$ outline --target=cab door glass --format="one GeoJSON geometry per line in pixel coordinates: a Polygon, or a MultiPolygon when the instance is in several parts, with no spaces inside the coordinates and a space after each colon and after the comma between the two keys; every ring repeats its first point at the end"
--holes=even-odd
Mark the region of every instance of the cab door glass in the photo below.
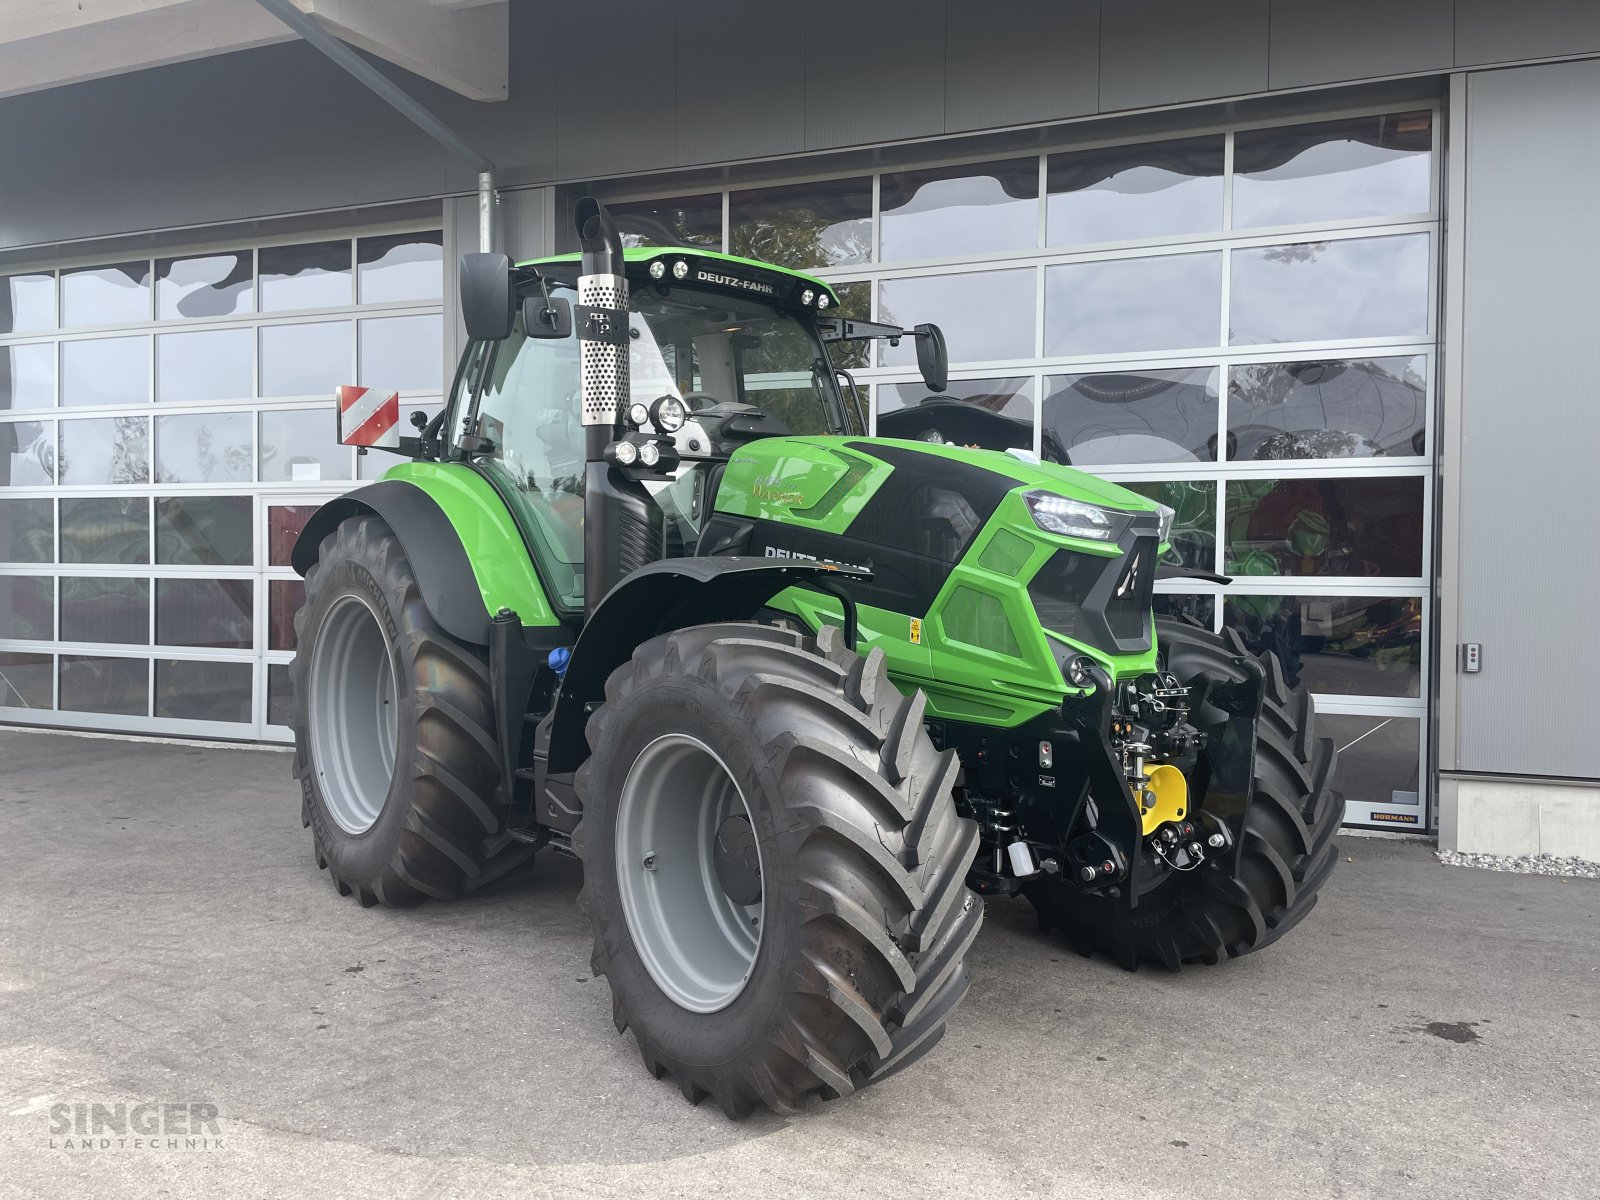
{"type": "Polygon", "coordinates": [[[511,335],[497,347],[479,401],[477,433],[492,445],[477,461],[514,501],[519,522],[532,541],[543,579],[554,593],[551,598],[558,607],[576,611],[583,604],[583,530],[585,439],[580,419],[578,340],[571,335],[564,339],[529,339],[519,316],[511,335]]]}

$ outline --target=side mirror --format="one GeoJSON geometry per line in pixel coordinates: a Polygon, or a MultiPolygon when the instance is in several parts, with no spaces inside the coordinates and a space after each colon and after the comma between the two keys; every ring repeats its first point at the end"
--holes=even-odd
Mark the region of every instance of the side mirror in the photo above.
{"type": "Polygon", "coordinates": [[[460,308],[469,339],[496,341],[507,338],[512,331],[515,308],[510,259],[503,253],[472,253],[461,256],[459,272],[460,308]]]}
{"type": "Polygon", "coordinates": [[[522,305],[523,321],[527,336],[534,339],[564,339],[572,334],[572,309],[569,301],[563,297],[555,297],[548,300],[542,294],[524,298],[522,305]]]}
{"type": "Polygon", "coordinates": [[[916,350],[919,369],[925,383],[933,392],[944,392],[948,382],[948,351],[941,329],[936,324],[926,323],[915,326],[913,332],[916,338],[916,350]]]}

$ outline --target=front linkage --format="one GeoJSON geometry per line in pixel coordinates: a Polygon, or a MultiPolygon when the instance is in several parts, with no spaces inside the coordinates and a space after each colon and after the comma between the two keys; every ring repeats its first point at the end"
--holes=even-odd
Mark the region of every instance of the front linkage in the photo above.
{"type": "Polygon", "coordinates": [[[964,765],[963,807],[984,829],[983,848],[969,874],[969,885],[985,895],[1016,894],[1037,883],[1055,883],[1132,908],[1175,875],[1204,869],[1235,875],[1252,792],[1258,726],[1268,674],[1259,660],[1237,656],[1238,681],[1199,676],[1187,686],[1165,671],[1114,684],[1100,668],[1093,669],[1093,690],[1068,696],[1059,710],[1009,731],[951,721],[929,723],[936,744],[957,749],[964,765]],[[1212,719],[1198,725],[1197,713],[1212,719]]]}

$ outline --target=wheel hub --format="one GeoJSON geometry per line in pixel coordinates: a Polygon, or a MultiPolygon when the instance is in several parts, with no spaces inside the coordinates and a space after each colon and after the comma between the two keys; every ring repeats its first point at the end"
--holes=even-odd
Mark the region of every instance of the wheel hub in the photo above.
{"type": "Polygon", "coordinates": [[[324,805],[335,822],[350,835],[364,834],[375,824],[385,804],[392,781],[398,744],[397,682],[389,648],[375,612],[359,597],[347,595],[334,600],[314,636],[308,673],[308,717],[313,765],[324,805]]]}
{"type": "Polygon", "coordinates": [[[693,1012],[712,1013],[727,1007],[741,994],[753,970],[761,942],[764,906],[760,849],[745,799],[722,758],[692,735],[677,733],[658,738],[638,754],[623,784],[617,806],[615,849],[619,899],[632,944],[655,983],[676,1005],[693,1012]]]}

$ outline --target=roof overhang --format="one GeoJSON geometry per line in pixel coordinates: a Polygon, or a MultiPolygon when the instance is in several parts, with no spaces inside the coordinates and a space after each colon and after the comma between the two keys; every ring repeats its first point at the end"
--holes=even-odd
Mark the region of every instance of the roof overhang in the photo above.
{"type": "MultiPolygon", "coordinates": [[[[6,0],[0,7],[0,98],[294,39],[289,29],[252,0],[6,0]]],[[[506,99],[508,82],[509,0],[293,0],[294,5],[342,41],[473,100],[494,101],[506,99]]]]}

